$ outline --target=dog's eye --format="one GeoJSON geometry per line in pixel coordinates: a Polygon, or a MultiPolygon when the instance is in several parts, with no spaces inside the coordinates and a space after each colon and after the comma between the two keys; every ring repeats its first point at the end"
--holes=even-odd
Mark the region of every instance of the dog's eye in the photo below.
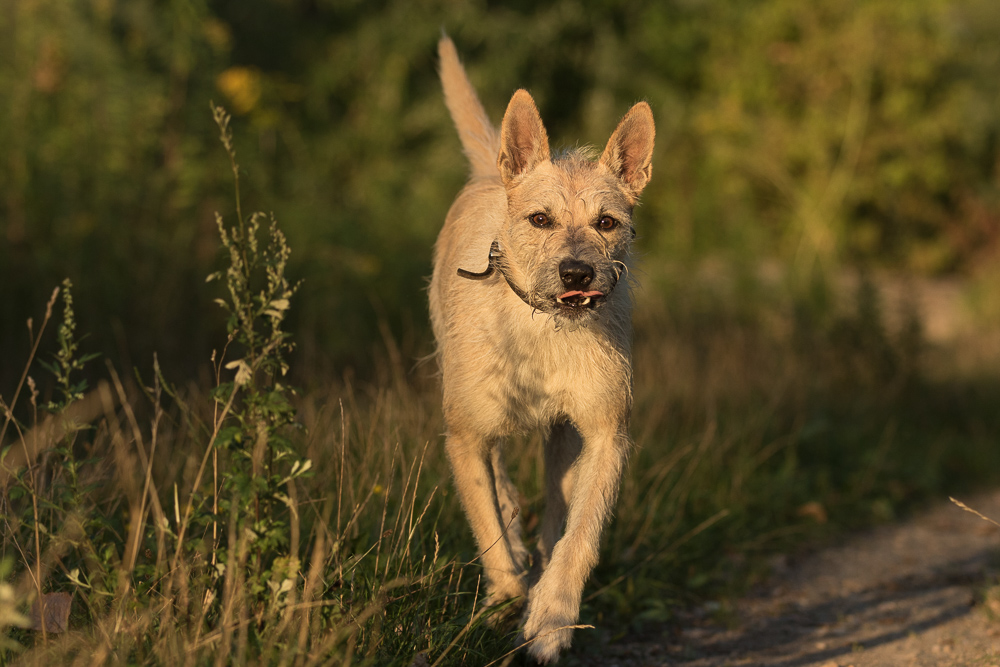
{"type": "Polygon", "coordinates": [[[605,215],[605,216],[600,217],[597,223],[597,226],[600,230],[607,231],[614,229],[619,224],[618,220],[610,216],[605,215]]]}
{"type": "Polygon", "coordinates": [[[550,221],[548,216],[544,213],[539,212],[532,214],[529,218],[531,224],[537,227],[546,227],[550,225],[550,221]]]}

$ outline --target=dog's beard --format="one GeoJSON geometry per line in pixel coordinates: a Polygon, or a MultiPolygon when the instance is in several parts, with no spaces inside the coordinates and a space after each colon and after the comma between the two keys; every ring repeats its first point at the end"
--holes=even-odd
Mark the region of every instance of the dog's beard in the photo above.
{"type": "Polygon", "coordinates": [[[570,305],[565,301],[560,304],[560,296],[549,294],[545,296],[535,293],[529,296],[533,310],[533,318],[537,314],[544,314],[553,325],[556,331],[575,331],[588,326],[600,319],[600,311],[604,305],[604,296],[598,297],[594,296],[586,297],[577,305],[570,305]],[[585,299],[588,303],[582,303],[585,299]]]}
{"type": "Polygon", "coordinates": [[[574,332],[580,329],[586,328],[593,323],[600,319],[599,313],[592,309],[587,309],[579,311],[567,311],[559,308],[549,316],[556,331],[574,332]]]}

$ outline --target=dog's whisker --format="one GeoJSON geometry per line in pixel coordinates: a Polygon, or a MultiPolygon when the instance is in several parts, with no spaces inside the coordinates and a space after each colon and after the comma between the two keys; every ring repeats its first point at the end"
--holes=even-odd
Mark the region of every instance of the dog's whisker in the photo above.
{"type": "Polygon", "coordinates": [[[616,272],[617,279],[620,280],[622,273],[628,275],[629,271],[628,265],[620,260],[613,260],[613,266],[616,272]],[[618,268],[620,265],[621,269],[618,268]]]}

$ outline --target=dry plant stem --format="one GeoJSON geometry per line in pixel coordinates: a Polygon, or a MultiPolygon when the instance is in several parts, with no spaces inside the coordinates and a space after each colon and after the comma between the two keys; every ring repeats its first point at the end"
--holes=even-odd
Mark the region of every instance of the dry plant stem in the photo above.
{"type": "MultiPolygon", "coordinates": [[[[245,659],[248,642],[248,633],[250,621],[249,615],[248,600],[240,598],[238,606],[239,618],[237,625],[238,632],[237,649],[235,664],[242,665],[247,663],[245,659]]],[[[235,601],[237,594],[246,591],[247,581],[247,570],[246,566],[249,555],[250,541],[245,531],[239,538],[238,559],[236,570],[236,585],[231,593],[235,601]]]]}
{"type": "Polygon", "coordinates": [[[53,292],[47,304],[45,314],[37,335],[32,342],[32,347],[26,364],[14,393],[5,417],[4,425],[0,431],[0,445],[2,445],[7,429],[13,418],[13,409],[17,402],[20,393],[27,378],[28,372],[37,352],[42,336],[47,324],[51,318],[52,310],[61,288],[56,287],[53,292]]]}
{"type": "Polygon", "coordinates": [[[301,619],[294,653],[297,657],[296,664],[301,664],[310,627],[311,607],[315,587],[322,575],[323,563],[325,559],[325,547],[324,536],[323,532],[318,532],[313,548],[310,568],[304,583],[301,605],[305,611],[301,619]]]}
{"type": "MultiPolygon", "coordinates": [[[[264,465],[264,459],[267,452],[268,437],[267,430],[267,424],[263,421],[258,421],[256,426],[257,434],[251,461],[251,473],[254,478],[259,477],[262,473],[264,465]]],[[[254,515],[255,521],[260,521],[260,500],[258,495],[254,494],[253,498],[254,506],[254,515]]]]}
{"type": "Polygon", "coordinates": [[[18,440],[22,442],[22,449],[10,449],[3,465],[0,469],[0,487],[6,486],[10,479],[15,476],[15,471],[21,467],[26,466],[43,452],[51,448],[52,444],[62,439],[69,432],[67,426],[90,422],[102,413],[100,389],[92,391],[83,398],[67,406],[62,413],[48,416],[41,424],[34,425],[26,434],[19,429],[16,419],[10,422],[18,433],[18,440]]]}
{"type": "MultiPolygon", "coordinates": [[[[295,489],[295,480],[290,480],[287,485],[290,502],[289,508],[291,516],[290,521],[291,538],[289,548],[289,568],[295,568],[284,576],[288,577],[298,577],[298,560],[300,533],[300,520],[298,510],[298,495],[295,489]]],[[[285,634],[290,624],[296,608],[296,587],[292,586],[283,603],[284,611],[275,632],[271,636],[264,651],[264,655],[271,655],[275,647],[275,643],[285,638],[285,634]]],[[[287,658],[283,656],[281,663],[283,665],[287,664],[287,658]]]]}
{"type": "MultiPolygon", "coordinates": [[[[418,518],[416,524],[411,529],[407,537],[406,549],[404,555],[408,562],[410,561],[410,548],[413,536],[415,534],[416,528],[424,518],[439,487],[435,486],[432,490],[421,513],[418,518]]],[[[401,576],[402,564],[402,559],[400,559],[400,564],[396,574],[397,578],[401,576]]],[[[437,535],[435,532],[435,536],[437,539],[437,535]]],[[[435,562],[436,560],[436,552],[435,554],[435,562]]]]}
{"type": "MultiPolygon", "coordinates": [[[[40,613],[41,627],[43,641],[47,641],[47,632],[44,611],[42,606],[44,601],[41,586],[42,581],[41,564],[42,557],[40,543],[39,515],[36,488],[35,466],[28,452],[28,448],[23,434],[15,421],[15,428],[18,432],[19,439],[25,452],[31,486],[30,490],[32,501],[34,525],[35,559],[36,571],[32,572],[30,565],[26,571],[31,575],[37,596],[37,603],[42,613],[40,613]]],[[[27,564],[28,558],[22,552],[22,557],[27,564]]]]}
{"type": "MultiPolygon", "coordinates": [[[[218,517],[219,488],[218,479],[218,451],[214,449],[212,453],[213,469],[213,517],[218,517]]],[[[218,522],[215,518],[212,523],[213,546],[211,559],[211,563],[214,567],[217,561],[218,541],[218,522]]]]}
{"type": "MultiPolygon", "coordinates": [[[[229,558],[227,559],[222,601],[223,607],[220,623],[222,635],[222,646],[217,654],[215,663],[217,667],[222,667],[229,656],[232,642],[232,628],[231,619],[236,591],[237,565],[230,552],[229,558]]],[[[242,541],[237,542],[237,503],[233,502],[230,509],[229,530],[229,545],[238,545],[238,549],[242,552],[244,545],[242,541]]]]}
{"type": "Polygon", "coordinates": [[[32,490],[32,499],[34,523],[34,533],[36,553],[36,566],[35,581],[37,593],[37,602],[40,611],[39,616],[43,642],[47,642],[47,630],[44,609],[44,599],[41,587],[42,576],[41,573],[41,558],[40,539],[39,518],[37,496],[35,492],[36,486],[35,468],[34,464],[30,464],[29,473],[31,478],[32,490]]]}
{"type": "Polygon", "coordinates": [[[407,533],[407,542],[406,551],[404,555],[407,559],[410,556],[409,541],[412,537],[414,530],[413,511],[416,505],[416,498],[418,486],[425,460],[428,447],[430,443],[427,440],[420,456],[419,466],[417,472],[416,480],[414,484],[410,503],[409,526],[407,533]]]}
{"type": "MultiPolygon", "coordinates": [[[[451,570],[447,584],[445,590],[450,592],[453,579],[455,574],[456,565],[453,561],[451,564],[451,570]]],[[[442,623],[446,614],[448,606],[448,601],[446,596],[445,603],[442,607],[439,617],[438,623],[442,623]]]]}
{"type": "MultiPolygon", "coordinates": [[[[141,536],[146,522],[147,501],[158,522],[165,520],[165,515],[159,501],[158,493],[152,478],[152,466],[157,444],[159,423],[163,413],[160,404],[161,389],[158,374],[154,374],[154,416],[151,431],[151,441],[149,454],[147,455],[138,423],[133,409],[127,398],[125,390],[116,371],[109,362],[108,366],[119,401],[125,412],[132,430],[137,452],[144,469],[143,489],[140,497],[138,517],[134,523],[137,527],[134,531],[135,540],[130,540],[126,560],[128,562],[127,571],[131,572],[134,568],[140,545],[141,536]]],[[[110,404],[105,409],[111,409],[110,404]]]]}
{"type": "Polygon", "coordinates": [[[960,501],[950,496],[949,500],[960,508],[975,515],[980,518],[995,525],[995,526],[1000,527],[1000,523],[992,519],[969,507],[960,501]]]}
{"type": "Polygon", "coordinates": [[[118,481],[125,499],[129,506],[129,512],[134,518],[130,523],[129,531],[125,541],[124,567],[117,567],[118,586],[114,599],[113,607],[116,618],[114,632],[118,631],[125,600],[131,591],[131,573],[133,568],[129,564],[135,564],[135,555],[144,522],[143,514],[139,509],[140,503],[135,485],[135,477],[131,459],[128,454],[125,438],[114,414],[114,405],[107,384],[101,386],[107,422],[114,425],[110,438],[113,445],[115,463],[118,470],[118,481]]]}
{"type": "MultiPolygon", "coordinates": [[[[374,494],[374,489],[370,489],[364,500],[356,506],[344,529],[344,533],[340,537],[344,534],[349,533],[355,522],[359,519],[362,512],[374,494]]],[[[378,484],[378,478],[376,478],[374,483],[378,484]]],[[[376,544],[371,548],[375,548],[376,544]]],[[[331,557],[335,554],[331,553],[331,557]]]]}
{"type": "Polygon", "coordinates": [[[475,608],[477,603],[481,580],[481,575],[477,580],[477,585],[473,605],[473,611],[467,624],[462,629],[453,639],[431,667],[436,667],[441,664],[444,659],[459,641],[472,627],[477,620],[487,611],[487,607],[483,607],[477,612],[475,608]]]}
{"type": "Polygon", "coordinates": [[[352,574],[355,568],[377,547],[377,543],[371,546],[368,550],[356,558],[351,568],[347,572],[348,575],[352,574]]]}
{"type": "Polygon", "coordinates": [[[312,667],[321,663],[330,664],[351,665],[355,640],[359,628],[377,613],[381,613],[384,609],[384,604],[373,604],[352,619],[352,624],[330,634],[328,638],[311,652],[306,667],[312,667]],[[331,661],[328,654],[330,650],[342,642],[345,636],[349,639],[346,653],[339,662],[331,661]]]}
{"type": "Polygon", "coordinates": [[[458,568],[459,575],[455,585],[455,598],[454,603],[455,605],[452,613],[456,613],[458,608],[459,601],[458,600],[458,593],[461,589],[461,582],[465,571],[464,567],[458,568]]]}
{"type": "Polygon", "coordinates": [[[199,610],[197,623],[194,627],[194,637],[189,642],[187,656],[185,663],[186,666],[193,665],[196,659],[196,655],[194,648],[198,647],[201,643],[205,643],[221,637],[221,632],[216,632],[211,634],[202,641],[201,635],[205,618],[211,604],[214,599],[214,593],[207,588],[199,610]]]}
{"type": "MultiPolygon", "coordinates": [[[[343,491],[346,451],[346,429],[343,403],[342,399],[338,400],[340,409],[341,423],[341,441],[340,464],[338,493],[337,510],[337,536],[338,542],[342,540],[341,525],[341,515],[343,491]]],[[[342,580],[343,576],[342,565],[342,560],[338,562],[338,579],[342,580]]],[[[335,548],[339,549],[339,542],[335,548]]]]}
{"type": "MultiPolygon", "coordinates": [[[[399,548],[403,535],[400,526],[405,510],[405,503],[400,503],[392,530],[392,542],[389,550],[389,554],[398,553],[399,548]]],[[[401,493],[401,498],[405,500],[414,471],[417,466],[418,460],[412,463],[401,493]]],[[[383,585],[388,577],[390,563],[392,559],[387,556],[385,567],[382,580],[383,585]]],[[[417,480],[413,480],[414,492],[416,488],[417,480]]],[[[412,516],[412,505],[411,503],[410,513],[412,516]]]]}
{"type": "MultiPolygon", "coordinates": [[[[234,334],[230,333],[217,363],[215,350],[213,350],[211,358],[215,371],[216,388],[221,385],[221,379],[222,361],[225,357],[229,346],[234,341],[234,334]]],[[[218,517],[219,488],[218,483],[218,452],[213,450],[213,516],[218,517]]],[[[213,545],[211,563],[214,567],[217,560],[217,551],[219,538],[218,529],[218,520],[214,518],[212,523],[213,545]]],[[[217,401],[213,407],[213,424],[219,424],[219,405],[217,401]]]]}
{"type": "MultiPolygon", "coordinates": [[[[376,546],[375,573],[378,573],[382,545],[383,541],[386,536],[385,527],[385,521],[387,513],[388,503],[392,488],[393,477],[390,475],[387,480],[384,492],[383,510],[379,532],[380,532],[376,546]]],[[[399,448],[399,442],[393,450],[392,457],[390,461],[390,468],[394,467],[396,462],[396,458],[399,448]]]]}
{"type": "MultiPolygon", "coordinates": [[[[235,157],[235,150],[232,143],[232,134],[228,127],[231,117],[222,107],[210,102],[210,107],[213,113],[213,117],[220,130],[220,139],[223,144],[229,158],[234,178],[234,188],[237,216],[241,234],[244,230],[244,219],[242,214],[239,181],[239,169],[235,157]]],[[[247,266],[247,258],[244,249],[243,256],[243,264],[247,266]]]]}
{"type": "MultiPolygon", "coordinates": [[[[214,444],[218,436],[221,426],[231,409],[237,393],[238,389],[235,385],[233,390],[222,412],[215,421],[212,437],[209,442],[195,478],[192,489],[198,489],[204,473],[210,453],[215,451],[214,444]]],[[[195,494],[191,493],[188,499],[183,519],[178,527],[178,532],[172,569],[176,569],[182,550],[187,524],[193,511],[194,498],[195,494]]]]}
{"type": "Polygon", "coordinates": [[[481,558],[484,554],[492,549],[499,541],[505,537],[514,520],[515,520],[519,513],[519,507],[515,506],[511,513],[510,519],[498,538],[485,550],[470,561],[465,565],[471,565],[481,558]]]}

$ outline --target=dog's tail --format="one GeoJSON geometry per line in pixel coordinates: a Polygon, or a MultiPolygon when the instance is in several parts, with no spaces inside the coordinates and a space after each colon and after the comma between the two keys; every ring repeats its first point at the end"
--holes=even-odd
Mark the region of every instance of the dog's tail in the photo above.
{"type": "Polygon", "coordinates": [[[440,65],[440,76],[444,92],[446,105],[455,124],[465,153],[471,165],[472,178],[494,176],[498,175],[497,158],[499,151],[499,133],[489,119],[459,60],[455,46],[450,38],[443,34],[438,46],[440,65]]]}

